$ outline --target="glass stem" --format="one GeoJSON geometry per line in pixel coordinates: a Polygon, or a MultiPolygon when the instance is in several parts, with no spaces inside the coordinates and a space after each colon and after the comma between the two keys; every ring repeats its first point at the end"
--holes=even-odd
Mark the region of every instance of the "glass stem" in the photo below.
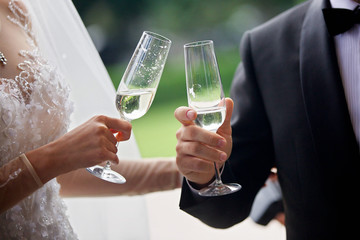
{"type": "Polygon", "coordinates": [[[110,170],[111,172],[111,165],[110,161],[107,161],[105,166],[104,166],[103,170],[101,174],[101,177],[105,177],[105,174],[109,172],[110,170]]]}
{"type": "Polygon", "coordinates": [[[214,161],[215,175],[215,186],[218,186],[223,184],[222,182],[218,168],[215,162],[214,161]]]}
{"type": "MultiPolygon", "coordinates": [[[[104,170],[111,170],[111,162],[110,161],[106,161],[106,165],[104,166],[104,170]]],[[[116,149],[118,147],[119,143],[118,141],[116,144],[116,149]]]]}
{"type": "Polygon", "coordinates": [[[104,167],[105,170],[110,170],[111,169],[111,165],[110,161],[107,161],[105,166],[104,167]]]}

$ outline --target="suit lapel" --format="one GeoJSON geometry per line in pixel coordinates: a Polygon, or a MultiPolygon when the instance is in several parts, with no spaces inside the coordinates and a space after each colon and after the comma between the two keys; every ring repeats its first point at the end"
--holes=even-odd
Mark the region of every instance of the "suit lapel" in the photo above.
{"type": "Polygon", "coordinates": [[[321,163],[325,163],[321,160],[327,161],[326,165],[332,170],[338,162],[330,162],[331,159],[358,158],[358,149],[355,136],[353,132],[343,88],[337,62],[336,52],[333,38],[329,36],[323,18],[322,9],[330,6],[329,0],[313,0],[304,19],[300,42],[300,74],[303,94],[307,113],[310,126],[312,130],[314,143],[321,163]]]}

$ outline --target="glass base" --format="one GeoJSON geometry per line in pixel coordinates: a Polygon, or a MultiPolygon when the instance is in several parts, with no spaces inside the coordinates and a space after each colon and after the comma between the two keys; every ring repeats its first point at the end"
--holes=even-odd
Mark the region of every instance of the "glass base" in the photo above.
{"type": "Polygon", "coordinates": [[[87,171],[91,173],[93,175],[103,180],[114,183],[121,184],[125,183],[126,181],[126,180],[123,176],[116,172],[110,169],[107,169],[101,166],[96,165],[96,166],[91,167],[87,168],[87,171]]]}
{"type": "Polygon", "coordinates": [[[221,196],[233,193],[238,191],[241,189],[241,185],[240,185],[236,183],[222,184],[223,183],[219,184],[212,184],[207,187],[203,188],[199,191],[199,195],[207,197],[221,196]]]}

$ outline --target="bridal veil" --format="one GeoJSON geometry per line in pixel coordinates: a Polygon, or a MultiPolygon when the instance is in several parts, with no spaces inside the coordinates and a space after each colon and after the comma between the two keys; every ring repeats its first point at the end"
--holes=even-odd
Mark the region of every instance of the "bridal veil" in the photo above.
{"type": "MultiPolygon", "coordinates": [[[[103,63],[84,25],[71,0],[24,0],[31,15],[34,30],[37,34],[38,44],[40,49],[46,57],[58,67],[65,77],[71,89],[71,97],[74,104],[74,112],[71,119],[71,128],[79,125],[94,115],[103,114],[114,117],[118,117],[115,105],[115,89],[103,63]]],[[[142,196],[136,197],[91,198],[67,199],[70,217],[75,231],[81,239],[137,239],[148,239],[149,235],[145,202],[142,196]]],[[[119,144],[119,159],[132,159],[139,158],[140,154],[134,136],[130,140],[119,144]]]]}

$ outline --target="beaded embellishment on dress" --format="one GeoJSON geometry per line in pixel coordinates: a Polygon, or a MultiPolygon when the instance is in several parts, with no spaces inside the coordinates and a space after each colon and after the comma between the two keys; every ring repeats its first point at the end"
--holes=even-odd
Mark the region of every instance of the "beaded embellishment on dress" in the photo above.
{"type": "MultiPolygon", "coordinates": [[[[0,167],[23,153],[46,144],[58,138],[67,132],[72,106],[69,96],[69,89],[62,76],[55,67],[42,56],[35,37],[35,33],[31,30],[30,17],[19,4],[25,5],[19,0],[9,0],[9,8],[12,14],[7,17],[15,27],[20,27],[25,33],[32,50],[20,50],[19,55],[25,60],[17,66],[21,72],[12,79],[0,78],[0,167]]],[[[66,207],[59,195],[60,186],[54,179],[10,209],[0,215],[0,239],[77,239],[66,214],[66,207]]],[[[8,182],[17,177],[17,171],[9,176],[8,182]]]]}
{"type": "Polygon", "coordinates": [[[2,52],[0,52],[0,61],[2,65],[6,65],[7,61],[7,60],[2,52]]]}

